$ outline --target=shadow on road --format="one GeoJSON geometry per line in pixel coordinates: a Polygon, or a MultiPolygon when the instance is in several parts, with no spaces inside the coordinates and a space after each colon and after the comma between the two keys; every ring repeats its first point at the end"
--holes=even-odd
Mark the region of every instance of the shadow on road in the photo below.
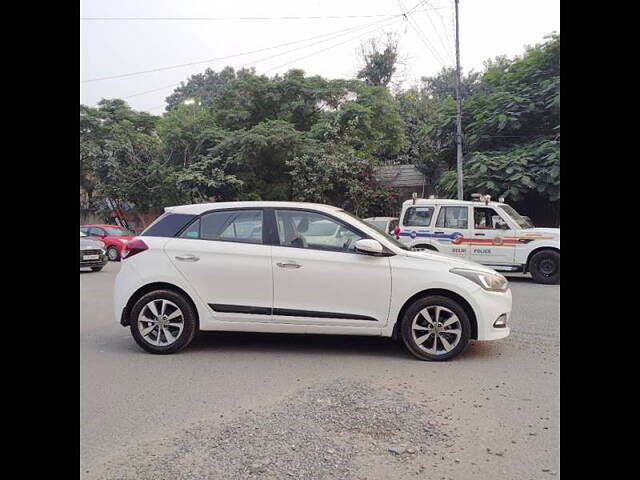
{"type": "Polygon", "coordinates": [[[285,353],[305,353],[328,355],[377,355],[401,358],[407,358],[407,353],[400,342],[395,342],[388,338],[348,336],[300,334],[288,334],[229,332],[200,332],[188,349],[193,352],[213,351],[218,352],[285,353]]]}
{"type": "MultiPolygon", "coordinates": [[[[360,356],[374,358],[384,357],[401,361],[418,361],[407,350],[402,342],[383,337],[322,335],[302,334],[283,334],[236,332],[199,332],[190,346],[177,355],[258,354],[272,355],[295,354],[322,356],[360,356]]],[[[465,350],[456,360],[464,361],[473,359],[497,357],[500,350],[496,342],[479,342],[471,341],[465,350]]],[[[137,353],[148,355],[131,340],[117,343],[117,349],[127,353],[137,353]]]]}

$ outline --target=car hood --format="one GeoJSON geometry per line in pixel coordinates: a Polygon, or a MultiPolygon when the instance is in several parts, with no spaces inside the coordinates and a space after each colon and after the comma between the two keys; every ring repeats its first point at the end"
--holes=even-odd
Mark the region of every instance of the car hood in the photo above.
{"type": "Polygon", "coordinates": [[[87,238],[82,237],[81,239],[80,237],[80,250],[88,249],[92,249],[103,248],[104,244],[101,242],[87,238]]]}
{"type": "Polygon", "coordinates": [[[560,228],[530,228],[528,229],[524,229],[519,231],[518,233],[523,235],[538,236],[546,237],[547,239],[551,239],[550,238],[560,240],[560,228]]]}
{"type": "Polygon", "coordinates": [[[449,255],[433,251],[423,251],[419,252],[413,251],[408,251],[404,252],[404,255],[410,258],[414,258],[417,260],[428,260],[442,263],[446,265],[450,268],[461,268],[485,272],[494,274],[498,272],[484,265],[468,260],[462,259],[449,255]]]}

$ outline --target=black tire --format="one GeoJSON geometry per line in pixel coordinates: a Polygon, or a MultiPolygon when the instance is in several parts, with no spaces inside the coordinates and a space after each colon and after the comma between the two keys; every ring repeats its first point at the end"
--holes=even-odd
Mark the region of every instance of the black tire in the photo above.
{"type": "Polygon", "coordinates": [[[196,314],[192,305],[183,295],[171,290],[157,290],[146,294],[139,299],[134,305],[130,311],[129,320],[130,329],[133,337],[140,347],[150,353],[157,354],[167,354],[174,353],[184,348],[190,344],[197,332],[196,314]],[[154,345],[148,342],[141,334],[138,319],[141,311],[151,300],[168,300],[178,306],[182,312],[183,324],[183,330],[174,342],[166,346],[154,345]]]}
{"type": "Polygon", "coordinates": [[[554,250],[543,250],[533,255],[529,264],[529,270],[535,283],[550,284],[558,284],[560,281],[560,253],[554,250]]]}
{"type": "Polygon", "coordinates": [[[102,265],[101,267],[91,267],[91,270],[95,272],[98,272],[102,270],[103,269],[102,265]]]}
{"type": "MultiPolygon", "coordinates": [[[[463,307],[457,302],[450,298],[438,295],[432,295],[418,299],[406,310],[401,322],[401,336],[409,352],[419,359],[427,361],[444,361],[455,357],[461,353],[466,347],[469,341],[471,329],[469,318],[463,307]],[[460,337],[457,343],[451,351],[436,354],[427,352],[420,346],[416,342],[412,333],[412,323],[417,314],[424,308],[438,306],[444,307],[454,313],[458,318],[461,329],[460,337]]],[[[436,340],[437,344],[436,349],[438,344],[444,346],[441,341],[436,340]]]]}
{"type": "Polygon", "coordinates": [[[120,255],[118,252],[116,247],[112,246],[110,246],[106,251],[108,259],[111,261],[119,261],[120,259],[120,255]]]}

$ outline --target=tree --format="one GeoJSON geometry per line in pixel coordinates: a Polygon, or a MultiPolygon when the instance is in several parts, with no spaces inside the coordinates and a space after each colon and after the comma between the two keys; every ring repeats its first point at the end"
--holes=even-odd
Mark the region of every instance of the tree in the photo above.
{"type": "Polygon", "coordinates": [[[313,141],[306,138],[304,134],[295,129],[293,125],[283,120],[269,120],[261,123],[249,129],[235,132],[218,145],[209,151],[213,158],[225,159],[229,175],[234,175],[243,182],[243,188],[240,194],[240,199],[275,200],[289,200],[291,196],[290,184],[287,173],[286,161],[304,153],[306,149],[313,141]]]}
{"type": "Polygon", "coordinates": [[[370,39],[361,45],[360,55],[364,65],[357,75],[357,78],[362,79],[367,85],[387,87],[396,71],[398,59],[398,39],[391,34],[388,34],[382,46],[380,41],[374,38],[370,39]]]}
{"type": "MultiPolygon", "coordinates": [[[[554,33],[542,44],[527,48],[524,54],[511,60],[501,57],[486,63],[486,69],[481,78],[482,86],[463,100],[463,124],[465,151],[465,192],[480,190],[495,196],[504,196],[514,201],[525,198],[529,193],[535,193],[549,203],[559,200],[560,128],[559,58],[560,38],[554,33]]],[[[433,156],[419,164],[423,172],[436,165],[444,172],[438,184],[440,194],[452,195],[451,186],[456,174],[446,170],[453,168],[455,160],[455,139],[454,135],[455,105],[450,97],[439,102],[424,127],[425,138],[432,144],[433,156]]]]}
{"type": "Polygon", "coordinates": [[[217,98],[220,97],[229,83],[236,78],[236,73],[233,67],[227,66],[218,73],[208,68],[203,73],[190,76],[186,83],[182,82],[166,100],[168,105],[166,110],[170,111],[179,105],[183,104],[185,100],[192,99],[198,99],[201,105],[205,106],[209,106],[213,105],[217,98]]]}
{"type": "Polygon", "coordinates": [[[165,155],[169,158],[171,164],[187,167],[207,153],[209,149],[219,144],[227,136],[227,132],[217,126],[212,108],[194,104],[180,104],[168,112],[158,121],[157,132],[163,143],[165,155]]]}

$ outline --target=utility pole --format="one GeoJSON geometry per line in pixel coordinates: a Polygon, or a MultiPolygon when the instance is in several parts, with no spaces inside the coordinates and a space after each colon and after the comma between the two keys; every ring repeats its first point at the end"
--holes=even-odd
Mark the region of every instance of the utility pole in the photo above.
{"type": "Polygon", "coordinates": [[[455,30],[456,58],[456,108],[457,112],[456,125],[457,164],[457,196],[458,200],[463,200],[463,173],[462,162],[463,158],[462,145],[462,122],[461,103],[460,80],[460,64],[459,41],[458,4],[460,0],[455,0],[455,30]]]}

